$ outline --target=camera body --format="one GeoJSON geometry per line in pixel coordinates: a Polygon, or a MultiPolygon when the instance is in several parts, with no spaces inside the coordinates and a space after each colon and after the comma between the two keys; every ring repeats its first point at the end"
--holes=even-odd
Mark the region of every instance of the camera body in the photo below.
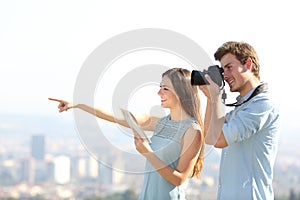
{"type": "Polygon", "coordinates": [[[220,67],[217,65],[212,65],[214,66],[209,66],[208,69],[202,72],[201,71],[193,70],[191,76],[191,84],[194,85],[207,85],[209,84],[207,80],[205,78],[205,74],[208,74],[215,83],[220,87],[224,86],[224,75],[223,77],[224,70],[220,67]]]}

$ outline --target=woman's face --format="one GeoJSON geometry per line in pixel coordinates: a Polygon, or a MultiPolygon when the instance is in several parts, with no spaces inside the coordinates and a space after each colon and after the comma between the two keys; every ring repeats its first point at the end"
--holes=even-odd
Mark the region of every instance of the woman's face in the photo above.
{"type": "Polygon", "coordinates": [[[160,95],[161,101],[161,106],[164,108],[171,108],[175,107],[179,105],[179,102],[177,96],[170,79],[166,76],[164,76],[160,84],[160,89],[158,92],[159,97],[160,95]]]}

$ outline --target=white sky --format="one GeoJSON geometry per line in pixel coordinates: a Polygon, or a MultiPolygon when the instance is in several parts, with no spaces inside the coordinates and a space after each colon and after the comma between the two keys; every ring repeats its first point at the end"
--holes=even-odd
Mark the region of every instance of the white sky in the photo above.
{"type": "Polygon", "coordinates": [[[242,40],[249,43],[255,47],[259,55],[261,63],[262,79],[268,82],[281,109],[284,116],[286,126],[297,126],[299,107],[296,103],[298,94],[297,81],[300,77],[299,65],[295,63],[299,52],[300,39],[299,22],[300,16],[296,1],[252,1],[225,1],[221,0],[193,1],[159,0],[145,1],[138,0],[130,1],[115,0],[105,1],[51,0],[47,1],[37,0],[8,0],[10,1],[0,1],[0,86],[1,90],[0,107],[0,113],[16,112],[53,115],[57,114],[56,105],[48,101],[47,97],[55,97],[70,100],[73,96],[74,84],[81,66],[90,53],[97,47],[110,38],[121,33],[141,28],[158,28],[167,29],[181,33],[198,43],[213,59],[213,53],[223,43],[229,40],[242,40]]]}

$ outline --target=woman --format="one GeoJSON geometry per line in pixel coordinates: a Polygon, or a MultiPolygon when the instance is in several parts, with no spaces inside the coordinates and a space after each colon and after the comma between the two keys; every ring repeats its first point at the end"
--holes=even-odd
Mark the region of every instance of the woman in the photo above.
{"type": "MultiPolygon", "coordinates": [[[[172,68],[163,73],[158,94],[161,98],[161,107],[170,109],[170,114],[162,118],[159,118],[147,115],[143,115],[137,118],[138,124],[145,130],[154,132],[150,144],[144,139],[135,134],[134,142],[137,150],[147,159],[144,181],[140,196],[141,200],[150,200],[185,199],[185,193],[188,177],[199,176],[203,165],[204,142],[203,127],[199,97],[197,87],[190,84],[191,71],[180,68],[172,68]]],[[[56,99],[48,98],[59,102],[59,112],[66,111],[71,108],[79,108],[96,116],[102,119],[129,127],[124,119],[117,119],[111,114],[100,109],[96,109],[83,104],[73,105],[65,101],[56,99]]]]}

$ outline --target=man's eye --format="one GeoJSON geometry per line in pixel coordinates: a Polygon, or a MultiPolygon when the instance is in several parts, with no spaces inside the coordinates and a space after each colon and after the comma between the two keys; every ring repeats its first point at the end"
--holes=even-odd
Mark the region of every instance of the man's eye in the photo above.
{"type": "Polygon", "coordinates": [[[224,67],[224,70],[229,70],[233,67],[231,66],[228,66],[224,67]]]}

